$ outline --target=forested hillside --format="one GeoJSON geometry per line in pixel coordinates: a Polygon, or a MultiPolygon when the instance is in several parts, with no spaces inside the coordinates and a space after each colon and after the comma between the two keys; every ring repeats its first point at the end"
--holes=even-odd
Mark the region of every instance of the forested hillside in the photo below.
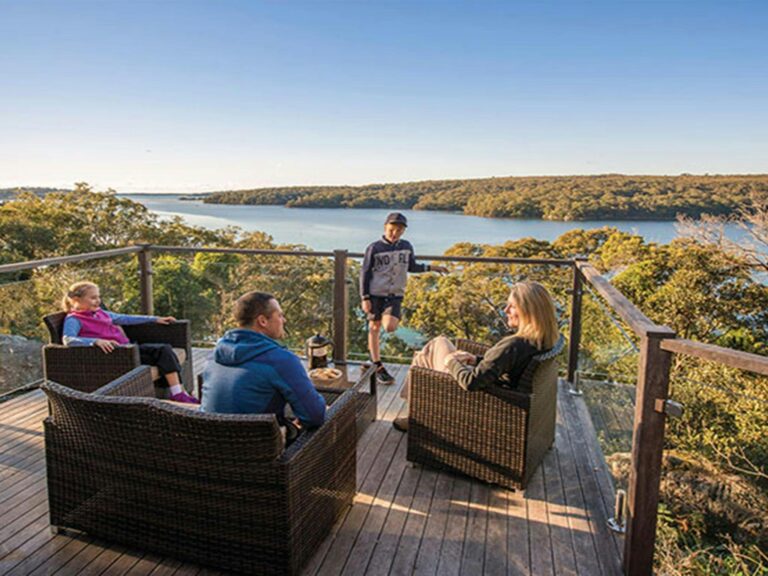
{"type": "Polygon", "coordinates": [[[466,214],[489,217],[538,218],[551,220],[638,219],[673,220],[679,215],[697,217],[703,214],[728,215],[754,198],[768,198],[768,175],[697,176],[693,175],[659,176],[599,175],[595,176],[509,177],[463,180],[442,180],[357,186],[324,186],[265,188],[214,193],[203,201],[208,203],[235,204],[282,205],[290,207],[314,207],[379,208],[462,211],[466,214]]]}
{"type": "Polygon", "coordinates": [[[43,196],[46,194],[54,192],[68,192],[72,190],[47,187],[18,187],[14,188],[0,188],[0,201],[4,200],[13,199],[23,192],[28,192],[39,196],[43,196]]]}

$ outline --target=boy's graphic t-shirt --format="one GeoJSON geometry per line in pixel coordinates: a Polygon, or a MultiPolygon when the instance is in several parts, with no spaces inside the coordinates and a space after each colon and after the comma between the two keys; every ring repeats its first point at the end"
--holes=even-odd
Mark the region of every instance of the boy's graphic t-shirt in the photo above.
{"type": "Polygon", "coordinates": [[[372,296],[385,297],[390,296],[403,297],[409,272],[416,273],[428,271],[430,265],[417,263],[412,245],[406,240],[401,239],[392,244],[383,237],[369,246],[366,251],[361,272],[360,287],[361,297],[366,298],[372,296]]]}

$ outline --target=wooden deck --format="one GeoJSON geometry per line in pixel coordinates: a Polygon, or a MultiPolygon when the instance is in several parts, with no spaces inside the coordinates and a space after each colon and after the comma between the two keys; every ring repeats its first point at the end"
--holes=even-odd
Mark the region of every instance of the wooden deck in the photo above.
{"type": "MultiPolygon", "coordinates": [[[[607,529],[606,520],[612,507],[613,492],[584,401],[568,395],[561,383],[556,444],[524,493],[512,492],[453,475],[411,465],[405,460],[406,436],[392,429],[392,418],[406,413],[406,405],[398,394],[408,367],[392,366],[398,384],[380,388],[378,421],[370,426],[358,445],[357,493],[355,503],[331,533],[305,571],[305,575],[450,575],[454,574],[619,575],[622,541],[607,529]]],[[[51,535],[48,525],[42,421],[48,411],[43,392],[34,391],[0,404],[0,575],[95,574],[209,575],[221,572],[99,541],[86,535],[51,535]]],[[[200,371],[209,352],[196,350],[195,367],[200,371]]]]}

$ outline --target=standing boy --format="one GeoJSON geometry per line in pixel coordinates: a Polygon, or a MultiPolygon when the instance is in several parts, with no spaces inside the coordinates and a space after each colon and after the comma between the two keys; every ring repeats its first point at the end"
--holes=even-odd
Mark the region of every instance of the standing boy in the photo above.
{"type": "Polygon", "coordinates": [[[445,267],[416,263],[413,246],[407,241],[401,239],[407,226],[407,219],[402,213],[393,212],[386,217],[383,237],[367,247],[360,277],[360,289],[363,311],[367,314],[369,322],[368,344],[371,359],[377,367],[377,381],[386,385],[394,383],[394,379],[387,371],[380,360],[380,334],[382,327],[389,333],[397,329],[401,315],[401,308],[406,285],[408,272],[417,273],[429,271],[448,272],[445,267]]]}

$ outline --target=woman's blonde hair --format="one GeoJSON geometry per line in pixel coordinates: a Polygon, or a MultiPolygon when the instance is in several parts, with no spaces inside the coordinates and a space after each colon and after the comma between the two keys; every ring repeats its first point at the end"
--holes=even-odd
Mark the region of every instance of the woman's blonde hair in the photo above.
{"type": "Polygon", "coordinates": [[[553,347],[559,336],[554,303],[549,293],[544,286],[537,282],[527,281],[514,284],[511,289],[510,298],[516,306],[519,324],[516,334],[541,350],[546,350],[553,347]]]}
{"type": "Polygon", "coordinates": [[[80,298],[86,295],[87,292],[91,289],[98,289],[98,286],[94,283],[87,281],[78,281],[69,286],[68,290],[62,299],[61,304],[64,311],[69,312],[72,308],[72,298],[80,298]]]}

